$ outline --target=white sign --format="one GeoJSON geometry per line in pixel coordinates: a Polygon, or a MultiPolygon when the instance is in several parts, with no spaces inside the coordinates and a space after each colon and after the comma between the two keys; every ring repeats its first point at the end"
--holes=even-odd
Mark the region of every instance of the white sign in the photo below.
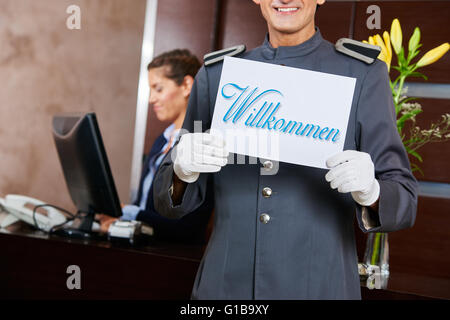
{"type": "Polygon", "coordinates": [[[230,57],[225,58],[210,132],[224,135],[228,151],[249,156],[326,169],[326,159],[343,150],[356,79],[348,77],[230,57]]]}

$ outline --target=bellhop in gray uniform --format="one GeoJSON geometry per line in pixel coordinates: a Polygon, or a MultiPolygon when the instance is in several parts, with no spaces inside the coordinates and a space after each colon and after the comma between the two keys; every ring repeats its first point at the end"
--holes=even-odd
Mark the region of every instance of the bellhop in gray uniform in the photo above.
{"type": "MultiPolygon", "coordinates": [[[[369,153],[375,166],[375,175],[380,185],[379,212],[367,212],[373,226],[368,231],[364,226],[361,208],[348,193],[344,194],[331,189],[325,178],[326,170],[280,162],[276,175],[261,175],[260,170],[270,170],[271,162],[252,164],[228,164],[217,173],[201,174],[196,182],[187,185],[181,204],[174,206],[169,191],[172,184],[173,166],[170,154],[164,159],[154,181],[154,196],[156,211],[169,218],[180,218],[193,211],[206,201],[207,190],[213,190],[215,209],[214,230],[199,268],[192,293],[193,299],[360,299],[360,290],[353,222],[355,213],[360,227],[365,232],[388,232],[411,227],[415,220],[417,197],[417,182],[411,173],[408,159],[396,129],[396,120],[386,65],[378,60],[371,65],[336,51],[334,45],[323,39],[317,28],[315,36],[297,46],[272,48],[267,38],[262,46],[240,55],[240,58],[357,78],[345,143],[344,150],[356,150],[369,153]]],[[[183,127],[194,133],[194,121],[202,121],[204,131],[210,128],[223,63],[219,62],[200,69],[196,78],[183,127]]],[[[327,88],[319,88],[324,95],[327,88]]]]}

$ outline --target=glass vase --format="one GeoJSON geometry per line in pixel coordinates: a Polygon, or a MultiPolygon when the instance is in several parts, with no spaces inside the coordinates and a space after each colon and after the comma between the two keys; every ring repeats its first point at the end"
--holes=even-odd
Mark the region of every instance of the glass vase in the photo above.
{"type": "Polygon", "coordinates": [[[367,239],[366,247],[364,257],[364,262],[368,270],[369,278],[367,282],[367,286],[371,289],[375,288],[378,289],[386,289],[388,281],[389,275],[389,250],[388,233],[369,233],[367,239]]]}

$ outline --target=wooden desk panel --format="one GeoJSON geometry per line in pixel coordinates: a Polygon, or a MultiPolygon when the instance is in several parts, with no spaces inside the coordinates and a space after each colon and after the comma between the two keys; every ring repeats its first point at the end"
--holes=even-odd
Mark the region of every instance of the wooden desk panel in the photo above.
{"type": "Polygon", "coordinates": [[[10,234],[0,231],[1,262],[0,267],[0,299],[22,298],[45,299],[189,299],[198,266],[203,250],[202,246],[188,246],[166,243],[155,243],[150,246],[139,248],[127,248],[115,247],[108,242],[94,241],[87,243],[77,240],[66,239],[57,237],[49,237],[37,232],[28,235],[20,234],[10,234]],[[67,290],[66,281],[69,276],[66,272],[68,265],[78,265],[81,270],[81,290],[67,290]]]}
{"type": "MultiPolygon", "coordinates": [[[[49,237],[22,224],[26,231],[14,232],[0,230],[0,247],[2,251],[0,262],[0,299],[122,299],[185,300],[189,299],[199,263],[204,250],[203,246],[153,242],[146,246],[136,248],[115,246],[105,241],[84,241],[55,237],[49,237]],[[66,281],[69,276],[66,272],[68,265],[78,265],[81,270],[81,290],[67,290],[66,281]]],[[[372,290],[362,287],[362,299],[369,300],[385,299],[392,300],[429,299],[442,298],[442,295],[432,296],[419,294],[410,286],[409,290],[401,290],[401,284],[409,281],[413,284],[423,284],[423,280],[419,281],[413,277],[392,271],[388,290],[372,290]]],[[[428,286],[445,285],[447,284],[433,282],[428,286]]]]}

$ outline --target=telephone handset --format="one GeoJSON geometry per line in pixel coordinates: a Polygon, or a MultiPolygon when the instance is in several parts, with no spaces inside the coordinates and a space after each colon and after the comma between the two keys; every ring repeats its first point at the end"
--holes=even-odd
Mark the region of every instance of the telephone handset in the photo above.
{"type": "MultiPolygon", "coordinates": [[[[20,220],[32,225],[35,226],[35,222],[33,218],[33,208],[39,205],[47,205],[44,202],[30,197],[19,195],[7,195],[4,199],[0,198],[0,204],[9,215],[5,217],[0,226],[4,228],[20,220]]],[[[50,207],[45,207],[46,215],[35,211],[35,219],[39,228],[47,232],[49,232],[51,228],[67,221],[66,217],[57,209],[50,207]]]]}

